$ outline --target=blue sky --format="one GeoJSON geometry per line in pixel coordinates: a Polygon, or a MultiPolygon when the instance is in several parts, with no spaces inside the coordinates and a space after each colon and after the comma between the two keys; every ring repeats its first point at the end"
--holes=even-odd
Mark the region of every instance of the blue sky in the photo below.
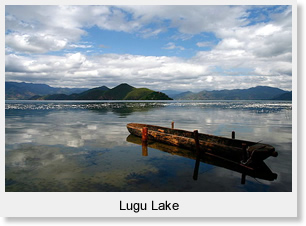
{"type": "Polygon", "coordinates": [[[292,74],[292,25],[291,6],[229,6],[223,5],[213,6],[202,5],[198,6],[187,5],[179,6],[145,6],[141,5],[109,6],[18,6],[6,6],[5,21],[6,81],[43,83],[56,87],[84,87],[89,88],[105,85],[111,88],[125,82],[136,87],[146,87],[158,90],[167,90],[194,91],[243,88],[265,85],[291,90],[292,74]]]}
{"type": "MultiPolygon", "coordinates": [[[[96,26],[84,30],[88,33],[83,39],[84,45],[91,46],[86,49],[87,54],[103,54],[107,53],[128,54],[150,56],[175,56],[185,58],[190,58],[195,55],[197,51],[204,51],[211,50],[213,46],[217,45],[219,40],[212,32],[204,32],[200,34],[193,35],[189,37],[183,38],[175,37],[179,35],[177,29],[171,28],[157,36],[149,37],[143,37],[143,35],[119,31],[101,30],[96,26]],[[196,43],[202,43],[202,45],[198,44],[196,43]]],[[[75,51],[85,51],[81,48],[76,48],[75,51]]]]}

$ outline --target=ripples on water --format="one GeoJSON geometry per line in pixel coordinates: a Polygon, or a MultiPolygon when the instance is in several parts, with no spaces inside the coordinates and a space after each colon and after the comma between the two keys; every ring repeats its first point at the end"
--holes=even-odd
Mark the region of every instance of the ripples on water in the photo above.
{"type": "Polygon", "coordinates": [[[140,102],[132,101],[121,102],[112,101],[6,101],[5,107],[6,111],[6,191],[129,191],[291,191],[292,177],[291,172],[292,130],[291,115],[292,103],[287,101],[161,101],[157,102],[149,101],[140,102]],[[276,147],[279,154],[278,158],[267,159],[267,165],[280,176],[274,182],[260,181],[248,177],[245,185],[240,184],[241,174],[222,168],[207,164],[200,164],[199,181],[193,181],[192,176],[194,164],[194,160],[163,152],[153,148],[148,148],[148,156],[142,156],[142,147],[138,145],[127,142],[128,132],[126,128],[126,123],[137,122],[166,126],[170,126],[171,120],[175,121],[175,127],[190,130],[199,129],[200,132],[229,137],[232,130],[236,130],[236,138],[257,141],[263,140],[276,147]]]}
{"type": "Polygon", "coordinates": [[[184,107],[207,108],[235,109],[246,110],[254,110],[260,112],[270,112],[277,111],[285,109],[291,110],[292,106],[291,102],[262,102],[264,101],[256,102],[245,102],[241,101],[237,102],[232,102],[227,101],[223,102],[211,102],[206,102],[98,102],[90,103],[74,102],[70,103],[64,102],[49,102],[45,103],[41,102],[35,103],[6,103],[5,108],[7,110],[40,110],[63,109],[106,109],[135,108],[143,108],[166,107],[184,107]]]}

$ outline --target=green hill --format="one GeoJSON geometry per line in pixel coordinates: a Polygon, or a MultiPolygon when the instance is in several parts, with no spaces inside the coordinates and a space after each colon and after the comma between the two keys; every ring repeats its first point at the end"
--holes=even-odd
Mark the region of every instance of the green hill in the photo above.
{"type": "Polygon", "coordinates": [[[149,89],[145,88],[135,88],[124,97],[125,100],[139,100],[155,91],[153,91],[149,89]]]}
{"type": "Polygon", "coordinates": [[[103,96],[103,99],[106,100],[124,100],[127,95],[132,91],[135,89],[135,88],[125,83],[124,83],[117,86],[112,89],[108,90],[103,96]]]}
{"type": "Polygon", "coordinates": [[[90,89],[77,95],[74,99],[77,98],[79,100],[93,100],[98,99],[96,100],[103,99],[103,94],[104,96],[105,92],[109,90],[109,88],[105,86],[101,86],[96,88],[90,89]]]}
{"type": "Polygon", "coordinates": [[[165,94],[161,92],[158,92],[154,91],[150,93],[145,96],[144,96],[139,100],[173,100],[165,94]]]}
{"type": "Polygon", "coordinates": [[[111,89],[105,86],[103,86],[91,89],[88,90],[79,94],[75,94],[67,95],[63,94],[49,95],[42,96],[36,95],[29,99],[36,100],[173,100],[166,95],[166,94],[159,92],[154,91],[146,88],[136,88],[125,83],[123,83],[111,89]]]}

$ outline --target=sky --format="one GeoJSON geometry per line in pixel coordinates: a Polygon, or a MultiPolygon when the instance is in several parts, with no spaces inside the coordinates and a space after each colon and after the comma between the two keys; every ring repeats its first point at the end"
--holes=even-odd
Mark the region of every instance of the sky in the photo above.
{"type": "Polygon", "coordinates": [[[11,6],[5,5],[5,81],[43,83],[54,87],[91,88],[105,85],[112,88],[122,83],[127,83],[137,88],[144,87],[156,90],[170,90],[198,92],[204,90],[243,89],[258,86],[270,86],[292,91],[292,15],[291,6],[282,5],[262,6],[239,5],[235,6],[220,5],[216,6],[196,5],[159,5],[89,6],[59,5],[11,6]]]}

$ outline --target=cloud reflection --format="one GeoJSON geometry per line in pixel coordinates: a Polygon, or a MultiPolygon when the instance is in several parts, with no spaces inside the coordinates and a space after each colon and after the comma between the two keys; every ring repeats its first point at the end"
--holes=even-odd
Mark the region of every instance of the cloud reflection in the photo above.
{"type": "Polygon", "coordinates": [[[291,161],[292,141],[291,102],[228,102],[208,101],[206,102],[171,102],[149,103],[107,103],[97,104],[95,108],[83,108],[84,103],[75,103],[71,105],[57,106],[53,103],[44,102],[47,108],[34,108],[32,104],[6,105],[6,182],[8,191],[251,191],[266,191],[270,189],[278,191],[289,191],[291,187],[291,161]],[[193,131],[198,128],[199,132],[230,137],[232,130],[236,131],[236,138],[267,143],[275,146],[280,155],[276,160],[270,160],[269,165],[280,176],[278,181],[274,183],[261,185],[253,180],[251,185],[242,187],[236,185],[240,183],[240,175],[232,172],[202,164],[198,175],[203,179],[195,185],[192,179],[194,161],[149,148],[149,155],[143,158],[141,147],[127,142],[126,138],[129,134],[126,128],[126,123],[135,122],[153,124],[170,127],[172,121],[176,122],[174,127],[193,131]],[[129,114],[124,115],[113,110],[119,108],[129,108],[129,114]]]}

